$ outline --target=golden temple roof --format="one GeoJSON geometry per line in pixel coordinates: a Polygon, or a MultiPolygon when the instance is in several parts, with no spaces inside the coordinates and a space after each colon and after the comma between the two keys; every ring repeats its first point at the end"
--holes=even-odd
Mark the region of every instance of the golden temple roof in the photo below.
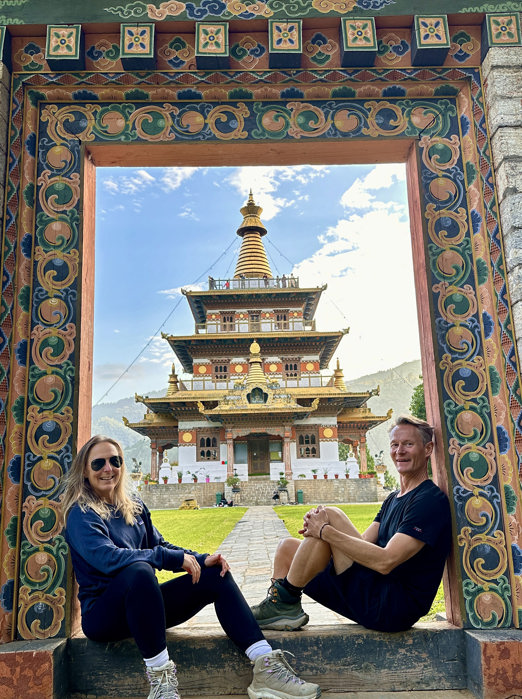
{"type": "Polygon", "coordinates": [[[243,222],[236,232],[243,239],[234,275],[234,278],[261,278],[265,275],[272,278],[272,274],[266,253],[261,237],[267,233],[267,230],[259,218],[263,208],[255,204],[253,196],[251,189],[247,204],[239,210],[243,216],[243,222]]]}

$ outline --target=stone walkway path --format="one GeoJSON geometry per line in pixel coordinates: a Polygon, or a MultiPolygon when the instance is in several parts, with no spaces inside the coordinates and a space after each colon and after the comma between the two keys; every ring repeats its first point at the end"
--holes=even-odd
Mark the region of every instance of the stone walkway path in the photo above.
{"type": "MultiPolygon", "coordinates": [[[[235,579],[250,605],[257,603],[266,596],[272,573],[273,561],[278,542],[289,534],[283,522],[275,513],[271,506],[251,506],[217,550],[228,560],[235,579]]],[[[326,625],[338,622],[350,623],[348,620],[316,603],[305,595],[303,599],[303,607],[310,617],[309,625],[326,625]]],[[[192,629],[199,629],[203,627],[216,632],[221,628],[216,618],[213,606],[208,606],[197,615],[177,628],[192,629]]]]}

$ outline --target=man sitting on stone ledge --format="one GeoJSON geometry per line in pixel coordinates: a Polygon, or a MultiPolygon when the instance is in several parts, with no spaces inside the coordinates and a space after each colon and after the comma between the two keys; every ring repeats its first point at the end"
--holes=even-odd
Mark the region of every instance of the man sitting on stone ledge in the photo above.
{"type": "Polygon", "coordinates": [[[303,591],[313,599],[336,612],[370,629],[391,632],[406,630],[428,612],[438,589],[451,542],[451,519],[448,498],[428,476],[428,462],[433,449],[433,428],[426,422],[410,416],[401,416],[390,431],[390,454],[400,476],[400,489],[387,497],[375,519],[362,536],[349,519],[339,508],[320,505],[305,515],[302,533],[305,539],[286,538],[279,543],[275,557],[272,583],[266,599],[251,608],[262,629],[297,630],[310,620],[300,604],[303,591]]]}

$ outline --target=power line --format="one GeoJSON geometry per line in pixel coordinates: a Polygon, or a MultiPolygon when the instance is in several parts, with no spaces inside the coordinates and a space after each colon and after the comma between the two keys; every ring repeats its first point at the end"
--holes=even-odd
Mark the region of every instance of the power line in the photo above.
{"type": "MultiPolygon", "coordinates": [[[[167,322],[175,312],[182,301],[181,295],[175,304],[154,334],[149,339],[132,361],[94,405],[94,407],[98,406],[101,402],[128,372],[151,344],[155,338],[160,332],[167,322]]],[[[209,267],[196,278],[192,283],[192,286],[196,284],[211,271],[223,256],[224,257],[235,242],[235,237],[228,246],[209,267]]]]}

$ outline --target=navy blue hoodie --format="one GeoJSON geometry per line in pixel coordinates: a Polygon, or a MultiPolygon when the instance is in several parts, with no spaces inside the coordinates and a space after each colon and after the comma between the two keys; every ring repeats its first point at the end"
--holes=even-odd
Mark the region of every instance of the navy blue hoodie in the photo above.
{"type": "Polygon", "coordinates": [[[185,553],[194,555],[202,567],[207,555],[172,545],[164,539],[152,523],[150,513],[144,503],[140,503],[143,511],[136,518],[135,525],[128,525],[123,516],[115,511],[108,520],[104,520],[89,507],[84,513],[77,504],[72,507],[67,518],[65,537],[70,548],[72,561],[79,588],[79,597],[82,614],[88,611],[116,574],[131,563],[143,561],[149,563],[153,568],[181,572],[185,553]]]}

